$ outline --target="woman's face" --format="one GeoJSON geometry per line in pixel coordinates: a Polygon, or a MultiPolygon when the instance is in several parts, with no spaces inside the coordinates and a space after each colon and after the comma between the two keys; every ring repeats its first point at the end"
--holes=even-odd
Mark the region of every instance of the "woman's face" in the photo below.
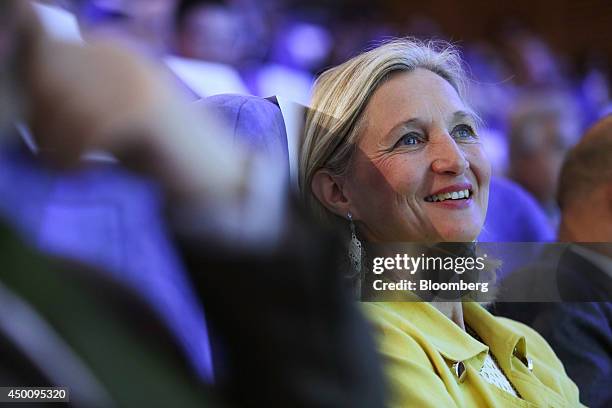
{"type": "Polygon", "coordinates": [[[343,191],[350,204],[350,212],[368,241],[450,241],[464,242],[475,240],[482,228],[486,214],[490,176],[490,166],[478,136],[475,132],[475,120],[468,107],[463,103],[455,89],[444,79],[428,70],[418,69],[414,71],[395,74],[374,92],[364,112],[364,124],[355,155],[344,182],[343,191]]]}

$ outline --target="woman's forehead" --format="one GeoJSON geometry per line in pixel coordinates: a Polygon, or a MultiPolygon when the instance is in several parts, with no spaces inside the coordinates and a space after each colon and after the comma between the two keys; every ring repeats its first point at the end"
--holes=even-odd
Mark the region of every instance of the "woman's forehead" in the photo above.
{"type": "Polygon", "coordinates": [[[373,94],[364,112],[364,130],[381,136],[387,134],[399,125],[410,124],[421,127],[433,124],[446,124],[459,119],[475,120],[474,116],[468,106],[464,103],[455,89],[448,81],[436,74],[426,69],[417,69],[410,72],[406,71],[394,75],[382,84],[373,94]]]}
{"type": "Polygon", "coordinates": [[[386,81],[374,92],[366,110],[389,114],[396,113],[403,114],[407,112],[422,116],[427,114],[446,113],[458,110],[465,110],[465,106],[455,88],[446,80],[437,74],[425,69],[420,68],[415,70],[398,73],[386,81]]]}

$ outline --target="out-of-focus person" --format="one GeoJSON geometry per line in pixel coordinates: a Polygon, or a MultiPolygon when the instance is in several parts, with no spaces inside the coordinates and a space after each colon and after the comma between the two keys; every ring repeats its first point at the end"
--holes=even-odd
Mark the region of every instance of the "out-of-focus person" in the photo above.
{"type": "Polygon", "coordinates": [[[173,15],[174,27],[173,43],[169,54],[164,59],[165,63],[199,98],[224,93],[247,94],[249,90],[238,69],[246,57],[250,44],[248,40],[248,22],[241,8],[229,1],[221,0],[180,0],[173,15]]]}
{"type": "Polygon", "coordinates": [[[289,15],[283,22],[278,24],[274,29],[271,44],[270,56],[266,61],[253,69],[249,74],[252,79],[253,88],[258,95],[267,96],[276,95],[301,104],[307,106],[310,100],[312,87],[314,80],[314,74],[328,58],[331,50],[331,35],[325,27],[318,22],[289,15]]]}
{"type": "MultiPolygon", "coordinates": [[[[76,406],[103,407],[178,403],[193,407],[212,403],[210,393],[188,365],[175,339],[141,295],[104,273],[64,259],[47,258],[33,250],[2,219],[0,227],[0,249],[3,264],[0,270],[0,354],[0,383],[4,386],[65,386],[70,388],[70,402],[76,406]],[[165,383],[169,388],[159,393],[152,385],[165,383]],[[148,345],[138,344],[134,338],[147,338],[148,345]],[[127,389],[119,385],[131,383],[127,389]]],[[[101,46],[87,49],[77,45],[57,43],[46,38],[25,1],[2,2],[2,50],[0,54],[0,76],[2,80],[0,114],[0,144],[11,143],[15,133],[10,130],[14,121],[25,120],[31,124],[41,148],[56,160],[65,164],[79,162],[78,143],[71,143],[76,150],[65,149],[53,138],[72,134],[82,142],[91,129],[90,136],[113,127],[111,118],[122,119],[110,113],[116,107],[125,114],[121,118],[131,117],[147,104],[145,100],[154,95],[167,97],[164,84],[150,86],[157,82],[157,74],[124,52],[101,46]],[[120,98],[125,98],[126,105],[119,106],[120,98]],[[142,93],[151,86],[148,97],[142,93]]],[[[12,181],[16,189],[23,180],[16,178],[12,181]]]]}
{"type": "Polygon", "coordinates": [[[224,142],[225,129],[207,112],[195,112],[155,66],[114,45],[96,43],[82,46],[51,42],[39,32],[25,2],[2,3],[10,18],[1,33],[9,39],[0,50],[3,85],[9,100],[23,101],[23,108],[10,111],[2,106],[4,124],[21,117],[29,123],[43,158],[62,167],[78,166],[85,151],[103,148],[123,164],[154,177],[167,194],[169,219],[193,284],[210,312],[211,321],[226,348],[231,376],[210,391],[190,371],[153,311],[139,303],[139,296],[117,282],[74,264],[70,266],[41,257],[19,241],[8,227],[0,226],[0,243],[7,268],[0,268],[1,342],[11,344],[0,373],[23,385],[69,385],[77,406],[200,406],[225,404],[243,406],[382,406],[382,388],[365,324],[342,289],[342,279],[333,273],[337,251],[333,236],[322,235],[295,210],[284,205],[287,198],[282,186],[264,202],[271,222],[257,224],[247,217],[241,218],[249,205],[262,209],[261,195],[250,195],[256,173],[270,171],[266,160],[224,142]]]}
{"type": "Polygon", "coordinates": [[[547,214],[554,229],[558,224],[559,213],[555,200],[555,194],[558,184],[559,173],[564,156],[568,149],[576,143],[580,134],[582,123],[581,117],[577,108],[568,94],[557,91],[531,93],[527,92],[515,101],[515,107],[511,114],[508,134],[510,149],[510,166],[509,173],[510,177],[520,184],[535,197],[547,214]]]}
{"type": "Polygon", "coordinates": [[[247,33],[244,31],[245,23],[244,17],[237,6],[226,0],[181,0],[178,5],[175,17],[175,54],[188,58],[221,63],[233,66],[239,65],[244,54],[246,44],[245,37],[247,33]]]}
{"type": "Polygon", "coordinates": [[[612,403],[612,391],[609,386],[612,381],[612,169],[612,116],[608,116],[598,122],[588,131],[577,145],[569,151],[562,167],[557,197],[561,212],[558,241],[570,244],[558,254],[549,250],[539,264],[546,265],[546,269],[530,267],[518,272],[524,285],[539,290],[558,290],[559,298],[541,299],[548,301],[537,303],[500,303],[496,309],[505,316],[519,320],[531,326],[544,336],[562,361],[568,374],[579,386],[581,402],[590,407],[609,407],[612,403]]]}
{"type": "Polygon", "coordinates": [[[75,10],[86,39],[97,38],[103,38],[116,40],[128,46],[142,54],[157,58],[166,54],[172,43],[173,33],[173,16],[178,0],[120,0],[116,1],[94,0],[76,0],[75,10]]]}
{"type": "Polygon", "coordinates": [[[591,407],[607,407],[612,405],[612,391],[609,386],[612,382],[612,303],[609,298],[612,291],[612,166],[612,116],[608,115],[593,126],[585,135],[577,146],[569,151],[561,171],[558,199],[561,210],[561,220],[558,239],[562,242],[574,242],[579,243],[572,249],[577,259],[573,279],[577,283],[565,285],[583,290],[597,302],[587,302],[564,304],[557,304],[558,308],[552,315],[539,318],[534,327],[547,338],[565,364],[567,372],[581,388],[581,396],[584,404],[591,407]],[[556,320],[559,324],[551,324],[556,320]]]}
{"type": "Polygon", "coordinates": [[[504,25],[499,33],[503,52],[512,72],[512,81],[518,86],[526,90],[547,89],[555,89],[566,85],[565,73],[558,57],[545,40],[516,20],[508,20],[504,25]]]}

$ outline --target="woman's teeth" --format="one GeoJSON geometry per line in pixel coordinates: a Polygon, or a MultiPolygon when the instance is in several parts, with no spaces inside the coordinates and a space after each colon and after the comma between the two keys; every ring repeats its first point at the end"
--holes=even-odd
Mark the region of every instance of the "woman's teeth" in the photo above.
{"type": "Polygon", "coordinates": [[[471,193],[467,188],[465,190],[443,193],[429,196],[425,198],[425,201],[430,202],[439,202],[449,200],[454,200],[465,199],[469,198],[471,193]]]}

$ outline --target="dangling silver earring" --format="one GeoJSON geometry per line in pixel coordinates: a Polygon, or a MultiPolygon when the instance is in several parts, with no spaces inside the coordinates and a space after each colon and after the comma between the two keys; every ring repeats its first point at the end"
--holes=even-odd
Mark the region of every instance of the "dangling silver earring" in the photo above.
{"type": "Polygon", "coordinates": [[[352,272],[352,276],[356,281],[355,289],[357,297],[361,295],[362,261],[362,255],[363,249],[361,241],[358,238],[356,234],[355,225],[353,221],[352,214],[348,211],[347,216],[350,223],[351,238],[348,250],[348,254],[351,265],[352,272]]]}

